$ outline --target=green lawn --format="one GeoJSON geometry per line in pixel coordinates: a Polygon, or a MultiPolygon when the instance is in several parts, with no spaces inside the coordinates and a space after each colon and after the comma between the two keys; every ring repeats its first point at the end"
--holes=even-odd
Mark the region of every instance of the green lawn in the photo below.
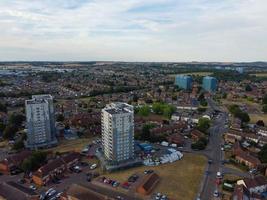
{"type": "Polygon", "coordinates": [[[190,200],[194,199],[197,193],[204,171],[206,162],[207,162],[205,157],[198,155],[189,154],[185,154],[183,159],[175,162],[171,164],[167,164],[154,167],[149,167],[145,166],[134,168],[127,170],[123,170],[109,174],[106,174],[105,176],[122,182],[126,181],[129,176],[135,173],[143,173],[144,170],[148,169],[152,169],[160,176],[160,180],[159,184],[155,188],[154,192],[160,192],[166,194],[170,197],[176,200],[190,200]]]}
{"type": "Polygon", "coordinates": [[[259,120],[263,120],[266,125],[267,123],[267,114],[249,114],[251,120],[250,121],[251,123],[255,123],[259,120]]]}

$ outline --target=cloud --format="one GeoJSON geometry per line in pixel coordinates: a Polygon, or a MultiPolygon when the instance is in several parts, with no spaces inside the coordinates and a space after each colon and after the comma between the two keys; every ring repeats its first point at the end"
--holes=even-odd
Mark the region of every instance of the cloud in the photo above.
{"type": "Polygon", "coordinates": [[[1,29],[0,36],[0,60],[113,60],[146,61],[189,61],[193,60],[210,61],[239,61],[266,60],[267,50],[267,42],[265,38],[267,33],[267,0],[261,0],[145,0],[44,0],[40,1],[20,0],[1,0],[0,5],[0,25],[1,29]]]}

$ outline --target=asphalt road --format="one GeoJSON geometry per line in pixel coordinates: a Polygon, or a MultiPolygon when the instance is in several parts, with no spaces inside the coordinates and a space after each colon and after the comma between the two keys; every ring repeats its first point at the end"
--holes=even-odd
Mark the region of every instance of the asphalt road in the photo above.
{"type": "Polygon", "coordinates": [[[207,166],[207,168],[208,174],[204,176],[204,180],[202,184],[202,191],[200,194],[201,199],[203,199],[208,200],[213,199],[213,194],[216,189],[217,189],[216,180],[216,174],[219,170],[221,172],[223,171],[223,167],[221,163],[222,160],[224,160],[223,153],[221,150],[221,144],[223,144],[222,135],[225,131],[224,124],[226,120],[226,114],[222,113],[219,118],[215,120],[211,128],[210,127],[210,132],[209,143],[206,150],[207,152],[207,157],[212,160],[212,163],[207,166]]]}

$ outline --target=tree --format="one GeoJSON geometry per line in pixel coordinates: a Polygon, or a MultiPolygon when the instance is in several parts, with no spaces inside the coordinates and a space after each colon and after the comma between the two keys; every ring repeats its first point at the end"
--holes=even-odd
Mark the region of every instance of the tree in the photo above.
{"type": "Polygon", "coordinates": [[[259,153],[258,152],[259,159],[260,159],[262,163],[267,163],[267,145],[265,144],[261,149],[259,153]]]}
{"type": "Polygon", "coordinates": [[[3,132],[5,129],[6,125],[4,123],[0,122],[0,132],[3,132]]]}
{"type": "Polygon", "coordinates": [[[248,83],[245,88],[245,91],[252,91],[252,89],[250,85],[248,83]]]}
{"type": "Polygon", "coordinates": [[[37,169],[43,164],[44,164],[46,160],[47,154],[48,153],[40,151],[37,151],[33,152],[31,156],[23,161],[21,167],[25,172],[33,171],[37,169]]]}
{"type": "Polygon", "coordinates": [[[267,94],[265,94],[262,101],[263,104],[267,104],[267,94]]]}
{"type": "Polygon", "coordinates": [[[140,137],[141,140],[149,140],[151,135],[150,130],[152,127],[152,125],[150,124],[145,124],[142,129],[142,131],[140,137]]]}
{"type": "Polygon", "coordinates": [[[22,122],[25,121],[25,116],[21,114],[12,114],[9,118],[9,124],[12,124],[18,127],[21,126],[22,122]]]}
{"type": "Polygon", "coordinates": [[[201,93],[198,98],[198,101],[200,101],[204,99],[205,99],[204,93],[201,93]]]}
{"type": "Polygon", "coordinates": [[[7,110],[7,106],[3,104],[0,102],[0,112],[5,112],[6,114],[7,110]]]}
{"type": "Polygon", "coordinates": [[[244,112],[240,112],[236,114],[236,118],[237,116],[241,121],[246,123],[250,121],[250,117],[249,117],[248,113],[244,112]]]}
{"type": "Polygon", "coordinates": [[[198,122],[197,129],[202,132],[207,133],[207,131],[210,127],[210,120],[207,118],[204,117],[200,118],[198,122]]]}
{"type": "Polygon", "coordinates": [[[267,104],[263,105],[262,111],[265,113],[267,113],[267,104]]]}
{"type": "Polygon", "coordinates": [[[206,107],[208,104],[206,100],[205,99],[201,99],[203,100],[200,100],[200,105],[204,107],[206,107]]]}
{"type": "Polygon", "coordinates": [[[144,116],[148,116],[150,113],[150,107],[146,105],[144,107],[143,105],[140,109],[139,107],[138,113],[139,115],[144,116]]]}
{"type": "Polygon", "coordinates": [[[60,114],[57,116],[57,120],[55,121],[62,122],[64,121],[64,115],[62,114],[60,114]]]}
{"type": "Polygon", "coordinates": [[[258,120],[256,123],[256,125],[264,127],[265,125],[263,121],[264,120],[258,120]]]}
{"type": "Polygon", "coordinates": [[[16,126],[12,125],[8,124],[10,125],[7,125],[3,133],[3,138],[8,139],[13,139],[13,138],[18,130],[18,128],[16,126]]]}
{"type": "Polygon", "coordinates": [[[135,93],[133,96],[133,102],[137,102],[138,101],[138,97],[135,93]]]}

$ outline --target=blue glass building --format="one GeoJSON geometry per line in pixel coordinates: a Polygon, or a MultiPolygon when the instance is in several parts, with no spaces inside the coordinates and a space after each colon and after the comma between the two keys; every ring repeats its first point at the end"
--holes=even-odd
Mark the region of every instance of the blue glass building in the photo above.
{"type": "Polygon", "coordinates": [[[215,92],[217,89],[217,79],[213,77],[207,76],[203,78],[202,86],[205,91],[211,92],[215,92]]]}
{"type": "Polygon", "coordinates": [[[183,89],[188,90],[192,89],[192,84],[193,80],[191,76],[185,75],[176,75],[175,80],[175,85],[176,85],[183,89]]]}

